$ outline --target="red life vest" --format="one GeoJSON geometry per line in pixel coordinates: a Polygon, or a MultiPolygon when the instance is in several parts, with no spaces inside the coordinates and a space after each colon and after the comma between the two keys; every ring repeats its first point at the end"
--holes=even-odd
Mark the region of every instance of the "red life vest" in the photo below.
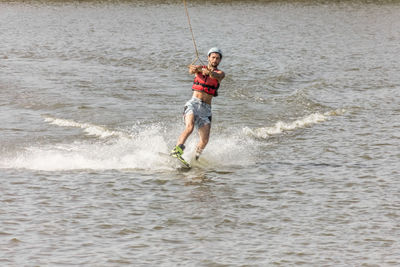
{"type": "MultiPolygon", "coordinates": [[[[220,85],[218,80],[209,76],[204,75],[201,73],[197,73],[194,79],[193,85],[192,88],[193,91],[202,91],[210,95],[214,96],[218,96],[218,92],[217,91],[220,85]]],[[[202,66],[203,68],[207,68],[207,66],[202,66]]]]}

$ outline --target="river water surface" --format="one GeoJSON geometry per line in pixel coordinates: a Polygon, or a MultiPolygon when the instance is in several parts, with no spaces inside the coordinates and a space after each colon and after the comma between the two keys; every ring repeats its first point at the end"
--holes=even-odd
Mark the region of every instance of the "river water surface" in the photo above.
{"type": "MultiPolygon", "coordinates": [[[[0,9],[0,265],[5,266],[388,266],[400,266],[400,64],[400,3],[396,1],[268,2],[256,1],[188,2],[190,17],[202,62],[209,47],[218,46],[225,52],[220,67],[227,75],[222,83],[219,96],[213,100],[213,123],[210,141],[201,159],[188,171],[178,170],[175,162],[164,155],[173,147],[183,127],[181,115],[184,103],[190,98],[192,78],[187,71],[187,66],[195,57],[190,31],[182,2],[29,2],[1,1],[0,9]]],[[[186,159],[191,161],[198,136],[194,133],[187,143],[186,159]]]]}

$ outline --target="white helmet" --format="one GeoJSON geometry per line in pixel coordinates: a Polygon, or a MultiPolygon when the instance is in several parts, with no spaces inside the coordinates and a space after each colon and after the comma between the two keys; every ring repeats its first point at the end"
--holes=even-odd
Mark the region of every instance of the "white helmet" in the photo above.
{"type": "Polygon", "coordinates": [[[209,57],[211,53],[218,53],[220,56],[222,60],[222,55],[223,57],[222,52],[219,48],[216,47],[214,47],[210,49],[208,53],[208,55],[209,57]]]}

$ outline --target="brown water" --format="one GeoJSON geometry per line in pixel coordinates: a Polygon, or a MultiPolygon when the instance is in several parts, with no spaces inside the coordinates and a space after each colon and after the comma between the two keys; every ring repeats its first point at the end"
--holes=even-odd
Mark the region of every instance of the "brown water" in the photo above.
{"type": "MultiPolygon", "coordinates": [[[[200,161],[189,171],[177,170],[174,162],[161,154],[170,151],[183,127],[181,116],[183,104],[190,98],[192,77],[187,73],[186,65],[194,59],[194,50],[182,2],[45,2],[13,2],[1,1],[0,10],[0,265],[5,266],[276,266],[400,266],[400,188],[399,184],[400,100],[400,3],[392,1],[370,3],[359,1],[335,2],[291,1],[279,2],[224,1],[217,4],[188,1],[193,28],[201,56],[212,46],[219,46],[225,53],[220,67],[228,74],[220,89],[220,97],[213,99],[213,122],[211,139],[200,161]]],[[[188,142],[185,157],[190,161],[198,137],[194,135],[188,142]]]]}

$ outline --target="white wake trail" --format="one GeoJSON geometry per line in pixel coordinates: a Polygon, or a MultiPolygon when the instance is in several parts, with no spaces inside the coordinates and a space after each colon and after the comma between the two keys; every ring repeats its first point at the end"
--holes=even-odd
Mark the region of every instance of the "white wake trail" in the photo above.
{"type": "Polygon", "coordinates": [[[114,136],[115,137],[125,137],[129,139],[130,135],[121,131],[111,130],[107,129],[106,127],[95,125],[88,123],[83,123],[77,122],[73,120],[62,119],[49,117],[45,117],[45,122],[47,122],[53,125],[55,125],[63,127],[70,127],[79,128],[83,129],[86,134],[96,136],[100,138],[106,138],[114,136]]]}
{"type": "Polygon", "coordinates": [[[281,133],[311,126],[315,124],[323,122],[327,120],[331,117],[343,114],[346,111],[343,109],[339,109],[337,110],[331,111],[323,113],[314,113],[289,123],[280,121],[276,122],[274,126],[270,127],[264,127],[253,129],[246,127],[242,130],[246,135],[258,138],[265,139],[271,136],[281,134],[281,133]]]}

